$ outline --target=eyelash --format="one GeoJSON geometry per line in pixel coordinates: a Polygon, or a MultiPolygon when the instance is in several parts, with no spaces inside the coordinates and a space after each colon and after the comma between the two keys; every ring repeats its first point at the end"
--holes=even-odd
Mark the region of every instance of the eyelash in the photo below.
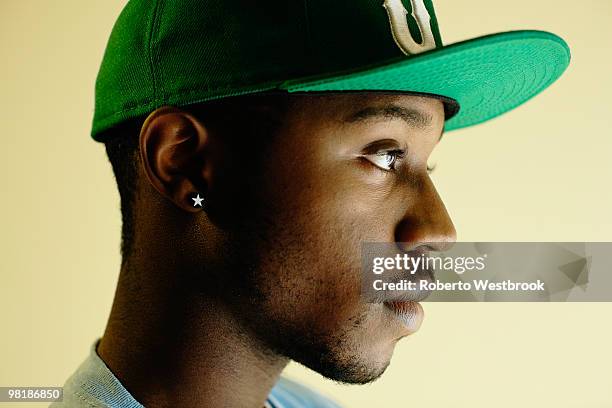
{"type": "MultiPolygon", "coordinates": [[[[379,170],[388,173],[396,170],[396,163],[404,158],[406,153],[405,150],[399,149],[393,149],[391,150],[386,150],[375,153],[363,156],[367,158],[370,157],[382,157],[392,155],[393,159],[392,163],[388,163],[389,169],[383,168],[369,159],[366,159],[379,170]]],[[[427,172],[431,174],[434,170],[436,166],[434,165],[430,166],[428,163],[427,168],[427,172]]]]}

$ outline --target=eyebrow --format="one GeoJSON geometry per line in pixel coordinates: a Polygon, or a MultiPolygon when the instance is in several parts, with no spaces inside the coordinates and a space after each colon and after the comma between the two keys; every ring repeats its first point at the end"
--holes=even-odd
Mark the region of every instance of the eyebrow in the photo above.
{"type": "MultiPolygon", "coordinates": [[[[376,107],[368,107],[351,114],[343,120],[346,123],[353,123],[364,122],[373,120],[388,119],[401,119],[413,128],[424,129],[430,126],[432,122],[432,118],[431,116],[419,110],[407,108],[399,105],[392,104],[376,107]]],[[[441,140],[445,129],[443,128],[439,140],[441,140]]]]}

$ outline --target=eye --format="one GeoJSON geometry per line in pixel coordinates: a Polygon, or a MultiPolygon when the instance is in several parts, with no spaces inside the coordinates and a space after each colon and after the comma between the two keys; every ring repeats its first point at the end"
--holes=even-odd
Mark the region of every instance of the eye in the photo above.
{"type": "Polygon", "coordinates": [[[373,154],[367,154],[363,156],[365,158],[373,164],[381,169],[385,171],[391,171],[395,170],[397,162],[401,160],[405,155],[405,151],[398,149],[394,149],[392,150],[385,150],[379,151],[373,154]]]}

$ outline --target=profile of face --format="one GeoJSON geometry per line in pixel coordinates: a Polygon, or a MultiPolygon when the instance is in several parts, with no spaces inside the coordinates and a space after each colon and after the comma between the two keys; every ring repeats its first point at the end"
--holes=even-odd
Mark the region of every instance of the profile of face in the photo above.
{"type": "Polygon", "coordinates": [[[332,379],[352,383],[366,383],[379,377],[388,365],[398,339],[416,332],[424,314],[418,303],[410,312],[410,318],[402,320],[384,303],[366,303],[361,296],[361,242],[401,242],[407,251],[428,243],[447,243],[455,240],[455,230],[447,212],[429,176],[428,159],[441,137],[445,118],[443,104],[437,99],[414,95],[365,93],[321,96],[295,96],[274,135],[268,140],[247,137],[225,138],[220,136],[203,121],[196,123],[196,131],[204,134],[195,186],[206,195],[206,212],[189,213],[197,227],[184,232],[201,234],[184,253],[196,276],[195,286],[230,310],[246,336],[254,336],[273,352],[299,362],[332,379]]]}

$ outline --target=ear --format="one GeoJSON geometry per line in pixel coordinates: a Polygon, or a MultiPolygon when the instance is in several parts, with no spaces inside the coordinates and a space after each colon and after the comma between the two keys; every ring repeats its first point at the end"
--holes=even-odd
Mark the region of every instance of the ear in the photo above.
{"type": "Polygon", "coordinates": [[[205,153],[209,141],[208,132],[200,122],[190,114],[179,109],[171,107],[164,107],[158,109],[149,115],[142,127],[139,140],[141,158],[146,176],[156,190],[183,210],[191,212],[198,212],[202,208],[194,207],[192,199],[196,193],[205,196],[208,183],[205,175],[210,174],[206,169],[207,162],[205,158],[205,153]]]}

